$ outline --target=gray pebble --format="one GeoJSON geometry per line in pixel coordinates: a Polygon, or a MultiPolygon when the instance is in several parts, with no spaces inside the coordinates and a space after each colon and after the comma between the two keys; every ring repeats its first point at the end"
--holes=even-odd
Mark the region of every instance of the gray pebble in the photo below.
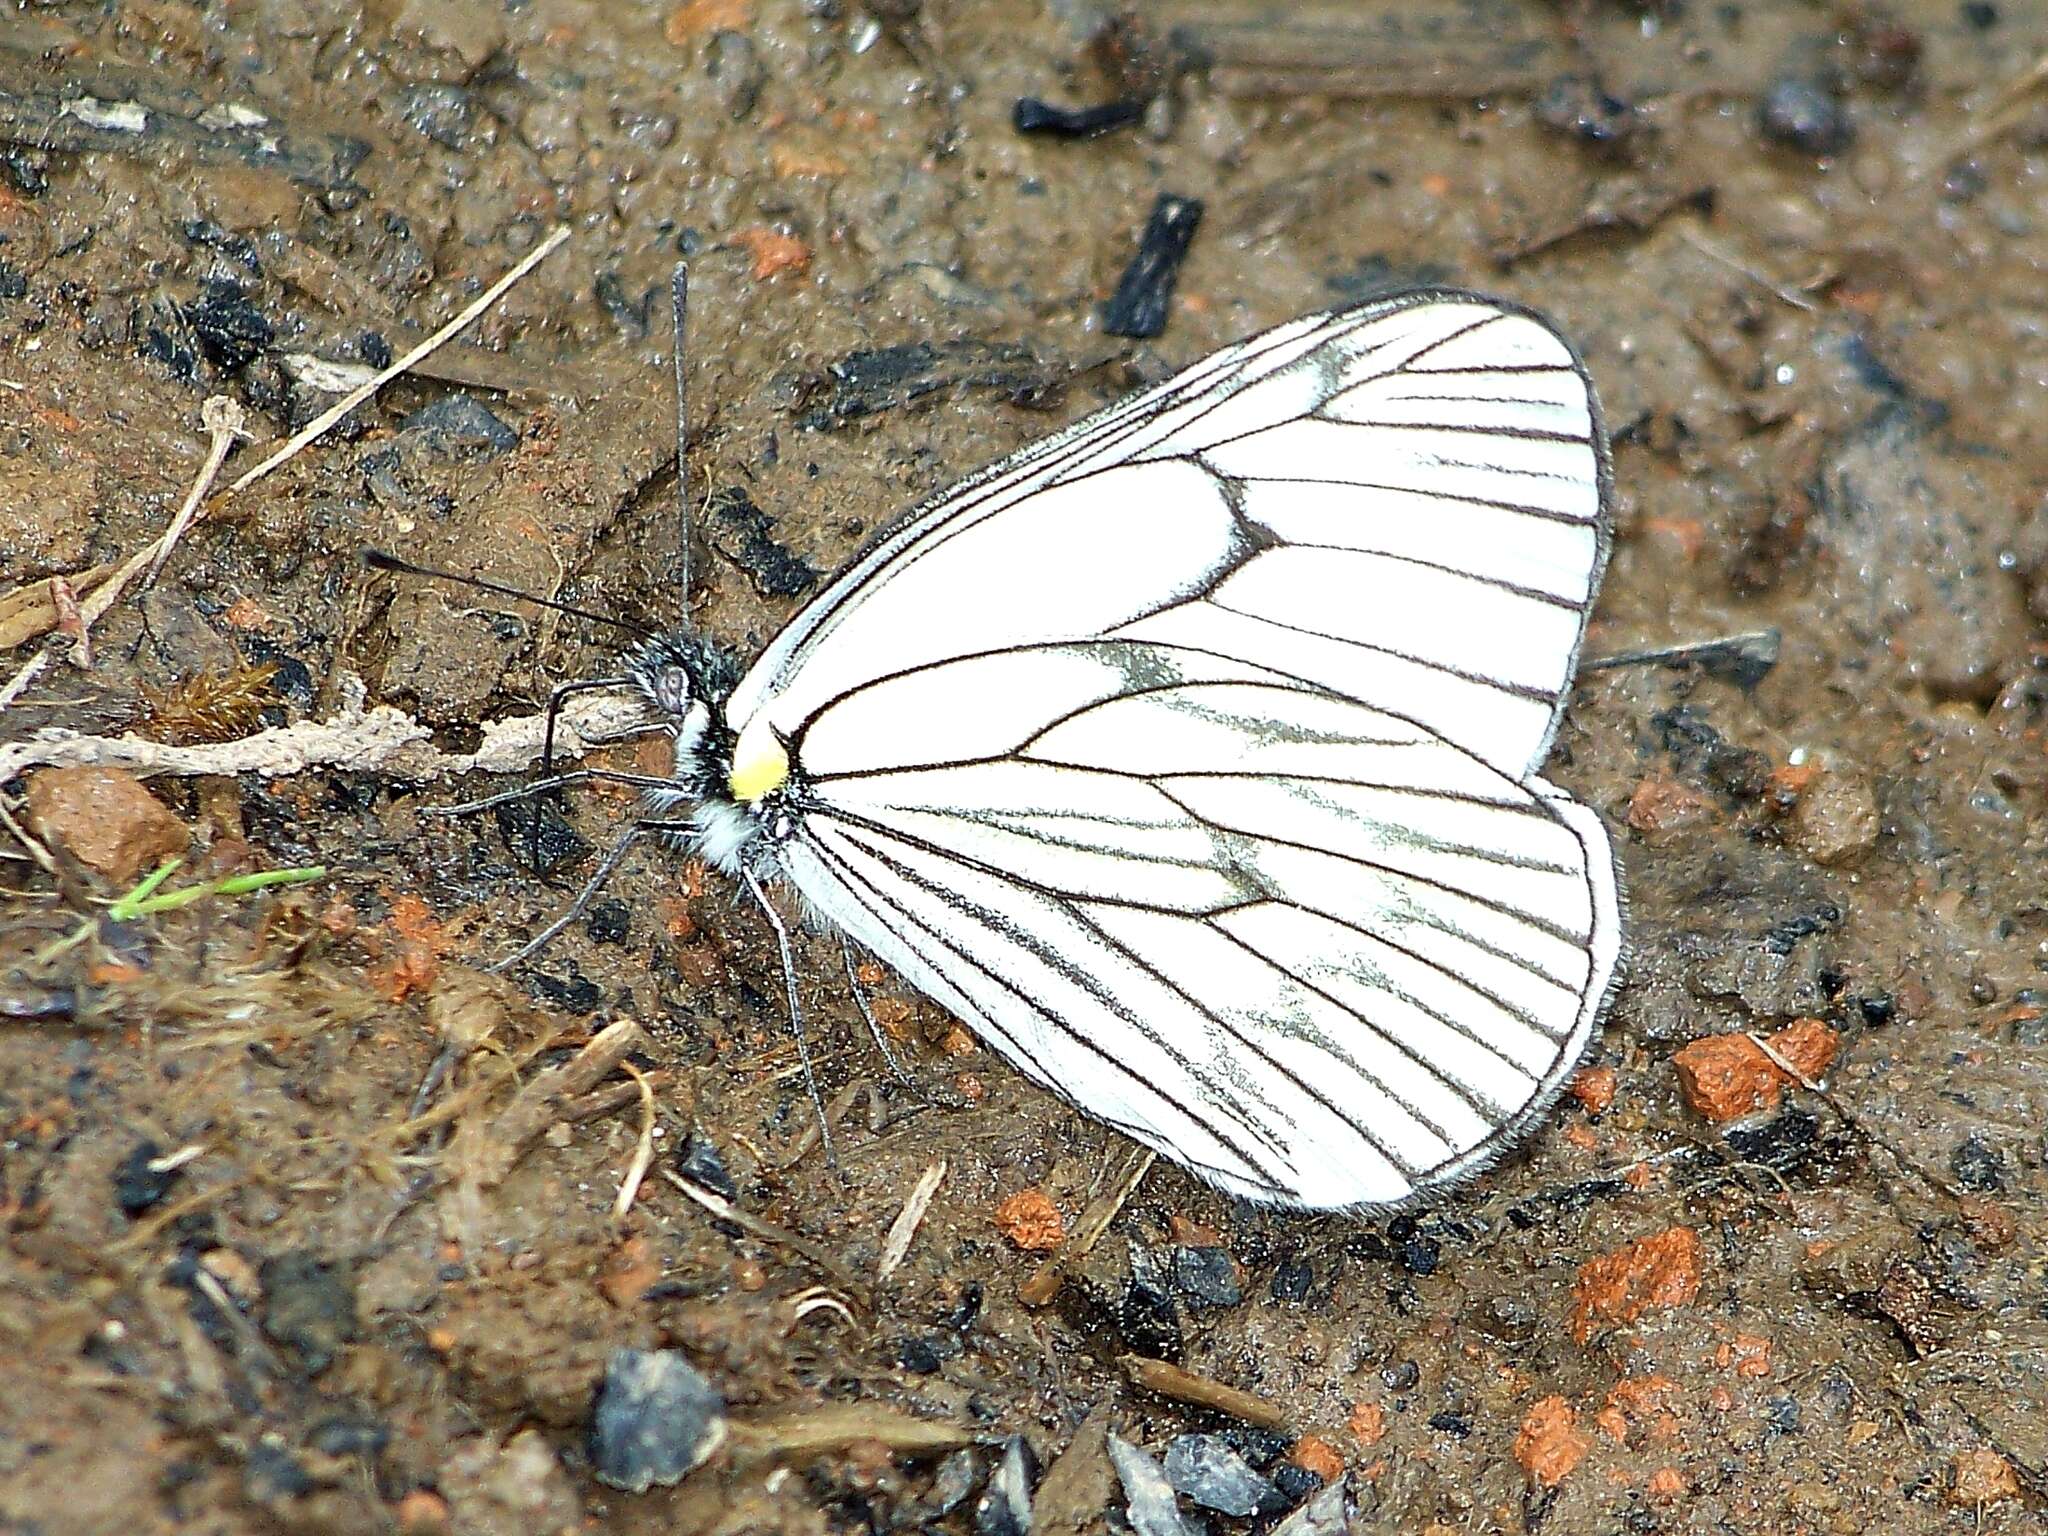
{"type": "Polygon", "coordinates": [[[974,1528],[978,1536],[1029,1536],[1033,1524],[1032,1493],[1036,1461],[1022,1436],[1012,1436],[974,1511],[974,1528]]]}
{"type": "Polygon", "coordinates": [[[452,150],[462,150],[467,146],[476,122],[475,102],[469,91],[458,85],[434,83],[411,86],[405,94],[403,109],[404,118],[418,133],[452,150]]]}
{"type": "Polygon", "coordinates": [[[309,1373],[317,1374],[330,1365],[343,1346],[356,1337],[358,1326],[356,1290],[352,1270],[309,1250],[294,1250],[264,1260],[259,1273],[263,1299],[262,1327],[273,1340],[297,1352],[309,1373]]]}
{"type": "Polygon", "coordinates": [[[622,1349],[612,1355],[594,1405],[590,1436],[592,1470],[601,1482],[638,1494],[655,1485],[672,1486],[709,1458],[725,1440],[728,1428],[723,1397],[681,1352],[622,1349]]]}
{"type": "Polygon", "coordinates": [[[1823,82],[1805,73],[1783,75],[1769,86],[1758,107],[1759,129],[1767,139],[1816,156],[1836,155],[1848,147],[1854,137],[1853,126],[1838,95],[1823,82]]]}
{"type": "Polygon", "coordinates": [[[935,1473],[927,1507],[934,1516],[947,1515],[964,1503],[981,1481],[983,1470],[981,1453],[972,1446],[954,1451],[941,1462],[935,1473]]]}
{"type": "Polygon", "coordinates": [[[1345,1516],[1347,1487],[1345,1477],[1341,1477],[1309,1498],[1284,1520],[1272,1529],[1268,1536],[1339,1536],[1346,1528],[1345,1516]]]}
{"type": "Polygon", "coordinates": [[[735,120],[745,119],[753,112],[766,79],[766,71],[753,42],[745,33],[731,30],[722,30],[714,34],[709,44],[706,67],[719,101],[728,116],[735,120]]]}
{"type": "Polygon", "coordinates": [[[1237,1517],[1259,1514],[1276,1514],[1287,1508],[1287,1500],[1218,1434],[1183,1434],[1169,1444],[1165,1459],[1165,1476],[1173,1488],[1199,1506],[1237,1517]]]}
{"type": "Polygon", "coordinates": [[[520,435],[502,421],[479,398],[464,392],[456,392],[433,402],[403,418],[401,430],[412,435],[422,448],[435,456],[452,457],[475,453],[489,457],[517,447],[520,435]]]}
{"type": "Polygon", "coordinates": [[[1110,1456],[1126,1494],[1129,1524],[1137,1536],[1195,1536],[1193,1529],[1178,1510],[1173,1489],[1157,1462],[1145,1452],[1112,1433],[1107,1441],[1110,1456]]]}

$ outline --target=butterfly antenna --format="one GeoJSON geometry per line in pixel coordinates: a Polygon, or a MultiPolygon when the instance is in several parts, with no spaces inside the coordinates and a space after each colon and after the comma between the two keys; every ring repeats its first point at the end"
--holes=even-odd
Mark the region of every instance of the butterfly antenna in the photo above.
{"type": "Polygon", "coordinates": [[[655,632],[648,627],[477,576],[418,564],[376,548],[366,548],[360,553],[364,563],[372,569],[413,576],[447,581],[532,604],[620,630],[640,638],[649,638],[655,632]]]}
{"type": "Polygon", "coordinates": [[[680,586],[686,613],[692,589],[693,536],[687,461],[687,393],[685,359],[687,300],[687,266],[679,261],[672,272],[673,362],[676,416],[676,488],[680,561],[680,586]]]}

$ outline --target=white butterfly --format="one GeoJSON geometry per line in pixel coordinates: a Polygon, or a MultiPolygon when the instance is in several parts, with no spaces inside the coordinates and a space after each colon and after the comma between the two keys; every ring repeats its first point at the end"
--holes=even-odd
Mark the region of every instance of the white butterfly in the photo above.
{"type": "Polygon", "coordinates": [[[745,675],[693,633],[645,643],[629,671],[675,732],[675,773],[656,810],[685,809],[690,843],[750,888],[782,931],[765,888],[787,884],[810,912],[882,958],[1038,1083],[1237,1196],[1301,1209],[1392,1206],[1464,1178],[1506,1150],[1555,1097],[1593,1032],[1621,950],[1621,912],[1611,843],[1597,815],[1540,778],[1609,546],[1609,455],[1588,375],[1569,345],[1532,313],[1465,293],[1430,289],[1290,323],[1227,349],[977,474],[895,524],[789,624],[745,675]]]}

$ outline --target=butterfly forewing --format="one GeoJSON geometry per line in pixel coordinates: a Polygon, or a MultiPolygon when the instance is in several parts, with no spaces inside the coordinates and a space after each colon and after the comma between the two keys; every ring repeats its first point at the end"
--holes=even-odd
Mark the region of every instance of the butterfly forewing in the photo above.
{"type": "Polygon", "coordinates": [[[1598,818],[1535,777],[1554,729],[1607,551],[1607,459],[1591,389],[1572,351],[1535,317],[1466,294],[1425,293],[1298,322],[1240,344],[995,466],[912,514],[794,620],[728,701],[736,730],[762,716],[789,745],[791,826],[780,869],[808,900],[1051,1089],[1242,1196],[1316,1209],[1398,1203],[1478,1167],[1550,1099],[1583,1053],[1620,950],[1612,850],[1598,818]]]}

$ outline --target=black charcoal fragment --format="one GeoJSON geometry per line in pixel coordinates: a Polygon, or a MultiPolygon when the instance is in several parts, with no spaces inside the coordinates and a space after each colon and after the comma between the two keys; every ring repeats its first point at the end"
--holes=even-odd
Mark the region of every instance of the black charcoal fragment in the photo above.
{"type": "Polygon", "coordinates": [[[1204,212],[1200,201],[1162,192],[1156,201],[1135,254],[1103,312],[1104,329],[1108,334],[1136,338],[1157,337],[1163,330],[1178,274],[1204,212]]]}
{"type": "Polygon", "coordinates": [[[274,342],[275,329],[237,282],[221,279],[209,279],[202,283],[199,297],[181,308],[208,360],[227,373],[244,367],[274,342]]]}
{"type": "Polygon", "coordinates": [[[732,1201],[738,1198],[738,1185],[728,1170],[716,1144],[698,1130],[692,1130],[682,1147],[677,1163],[676,1173],[689,1182],[732,1201]]]}
{"type": "Polygon", "coordinates": [[[1130,1250],[1131,1260],[1129,1277],[1117,1309],[1117,1327],[1127,1349],[1149,1357],[1178,1363],[1185,1349],[1178,1305],[1175,1300],[1169,1267],[1153,1249],[1134,1243],[1130,1250]]]}
{"type": "Polygon", "coordinates": [[[587,1015],[595,1012],[603,1003],[603,990],[594,982],[583,976],[574,962],[570,961],[564,966],[564,974],[559,976],[537,971],[530,978],[530,986],[533,993],[561,1011],[577,1015],[587,1015]]]}
{"type": "Polygon", "coordinates": [[[593,942],[603,944],[623,944],[630,933],[630,909],[625,902],[615,899],[604,899],[593,903],[585,922],[585,932],[593,942]]]}
{"type": "Polygon", "coordinates": [[[1314,1286],[1314,1272],[1310,1261],[1300,1258],[1288,1258],[1277,1265],[1272,1276],[1270,1289],[1273,1300],[1284,1303],[1303,1303],[1309,1298],[1314,1286]]]}
{"type": "Polygon", "coordinates": [[[1174,1286],[1193,1310],[1212,1310],[1237,1306],[1243,1299],[1243,1294],[1231,1256],[1224,1248],[1212,1246],[1175,1246],[1169,1253],[1174,1286]]]}
{"type": "Polygon", "coordinates": [[[592,845],[576,831],[554,805],[535,799],[503,803],[492,811],[506,848],[541,877],[549,876],[588,857],[592,845]]]}
{"type": "Polygon", "coordinates": [[[797,596],[811,589],[821,579],[817,571],[773,537],[774,520],[758,507],[744,489],[732,485],[713,493],[709,505],[709,538],[714,547],[744,573],[759,595],[770,598],[797,596]]]}
{"type": "Polygon", "coordinates": [[[163,1148],[153,1140],[146,1139],[139,1142],[114,1171],[114,1187],[116,1202],[123,1213],[130,1217],[139,1216],[162,1201],[180,1176],[179,1169],[160,1170],[153,1167],[163,1156],[163,1148]]]}
{"type": "Polygon", "coordinates": [[[1080,108],[1060,107],[1033,97],[1023,97],[1017,101],[1013,110],[1013,124],[1018,133],[1067,138],[1085,138],[1097,136],[1141,121],[1147,104],[1137,97],[1122,98],[1096,106],[1080,108]]]}

